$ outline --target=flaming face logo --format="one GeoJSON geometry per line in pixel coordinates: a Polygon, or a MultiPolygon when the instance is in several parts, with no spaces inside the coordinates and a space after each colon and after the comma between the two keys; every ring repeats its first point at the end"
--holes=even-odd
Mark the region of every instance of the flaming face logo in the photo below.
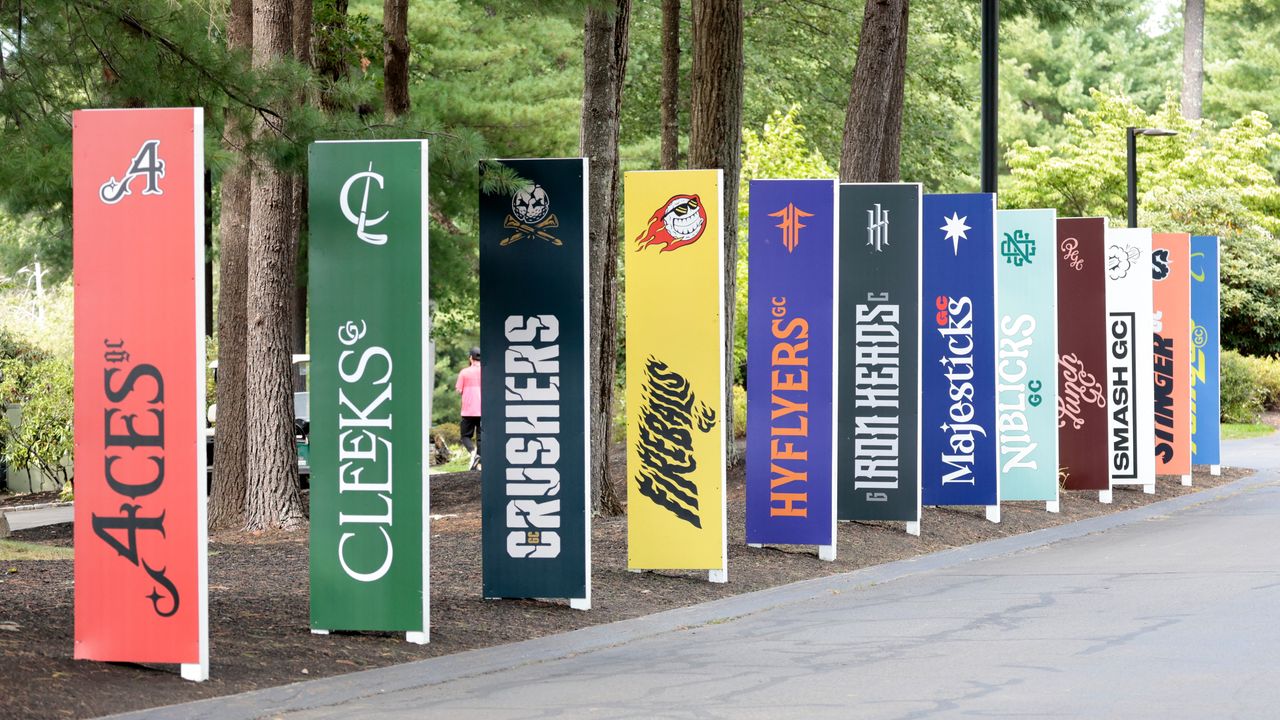
{"type": "Polygon", "coordinates": [[[662,245],[660,252],[671,251],[693,243],[699,239],[706,228],[707,220],[706,211],[697,195],[675,195],[653,213],[646,231],[636,238],[638,249],[642,250],[653,245],[662,245]]]}

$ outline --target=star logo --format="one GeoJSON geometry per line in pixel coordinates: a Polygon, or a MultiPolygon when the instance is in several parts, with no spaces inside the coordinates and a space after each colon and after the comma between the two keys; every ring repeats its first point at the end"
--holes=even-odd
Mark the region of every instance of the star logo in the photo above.
{"type": "Polygon", "coordinates": [[[972,228],[964,223],[968,216],[960,217],[954,211],[950,218],[944,217],[946,224],[940,228],[946,233],[944,240],[951,240],[953,243],[953,253],[958,256],[958,247],[960,239],[967,239],[966,232],[972,228]]]}

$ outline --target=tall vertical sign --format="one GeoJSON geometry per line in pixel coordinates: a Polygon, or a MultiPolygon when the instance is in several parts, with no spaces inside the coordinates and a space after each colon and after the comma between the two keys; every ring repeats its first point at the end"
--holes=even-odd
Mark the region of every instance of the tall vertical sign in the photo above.
{"type": "Polygon", "coordinates": [[[1105,242],[1106,220],[1102,218],[1064,218],[1057,221],[1058,383],[1057,421],[1059,444],[1059,464],[1065,474],[1065,488],[1069,490],[1097,490],[1105,500],[1111,496],[1109,457],[1105,449],[1108,445],[1106,295],[1107,264],[1105,242]]]}
{"type": "Polygon", "coordinates": [[[1191,285],[1190,266],[1190,236],[1184,233],[1153,235],[1153,248],[1151,257],[1154,300],[1154,332],[1153,336],[1155,467],[1156,474],[1180,475],[1184,484],[1191,483],[1191,367],[1190,356],[1191,328],[1190,305],[1191,285]]]}
{"type": "Polygon", "coordinates": [[[311,145],[309,168],[311,381],[310,608],[312,629],[405,631],[408,642],[426,643],[429,636],[429,494],[425,450],[429,445],[430,401],[433,383],[429,359],[428,250],[428,148],[425,140],[319,142],[311,145]]]}
{"type": "Polygon", "coordinates": [[[1190,265],[1192,334],[1191,340],[1192,387],[1191,392],[1192,454],[1194,463],[1209,465],[1212,475],[1220,474],[1220,414],[1221,410],[1220,365],[1220,328],[1219,239],[1215,236],[1192,236],[1190,265]]]}
{"type": "Polygon", "coordinates": [[[987,505],[989,518],[997,522],[999,498],[996,433],[996,377],[995,196],[991,194],[963,194],[959,195],[925,195],[923,206],[923,234],[922,383],[921,431],[923,504],[928,505],[987,505]]]}
{"type": "Polygon", "coordinates": [[[590,603],[590,551],[589,426],[587,411],[589,388],[587,289],[587,159],[495,160],[527,181],[513,193],[480,193],[480,343],[482,359],[482,416],[486,419],[482,441],[482,522],[484,597],[569,598],[576,608],[587,609],[590,603]]]}
{"type": "Polygon", "coordinates": [[[1106,295],[1108,314],[1106,333],[1108,351],[1109,445],[1111,485],[1143,485],[1144,492],[1153,493],[1155,488],[1154,460],[1148,449],[1154,447],[1153,357],[1146,346],[1153,326],[1152,310],[1153,300],[1150,266],[1151,248],[1151,230],[1143,228],[1108,228],[1106,235],[1107,286],[1106,295]]]}
{"type": "Polygon", "coordinates": [[[1056,210],[1002,210],[997,213],[998,345],[996,381],[998,445],[998,466],[1001,500],[1044,501],[1054,510],[1058,500],[1057,363],[1056,210]]]}
{"type": "Polygon", "coordinates": [[[839,187],[837,409],[837,515],[840,520],[906,521],[909,533],[919,534],[920,509],[919,458],[920,318],[920,218],[922,193],[920,184],[843,184],[839,187]]]}
{"type": "Polygon", "coordinates": [[[626,380],[628,504],[628,567],[634,569],[708,569],[711,581],[727,581],[724,402],[725,358],[722,200],[721,170],[687,170],[625,173],[626,380]]]}
{"type": "Polygon", "coordinates": [[[75,309],[74,458],[76,482],[75,527],[74,658],[91,660],[180,664],[183,678],[202,681],[208,678],[208,639],[205,420],[203,115],[200,108],[78,111],[73,114],[73,208],[75,309]]]}
{"type": "Polygon", "coordinates": [[[833,421],[836,180],[752,180],[750,185],[746,483],[746,542],[818,545],[824,558],[834,559],[835,543],[833,421]]]}

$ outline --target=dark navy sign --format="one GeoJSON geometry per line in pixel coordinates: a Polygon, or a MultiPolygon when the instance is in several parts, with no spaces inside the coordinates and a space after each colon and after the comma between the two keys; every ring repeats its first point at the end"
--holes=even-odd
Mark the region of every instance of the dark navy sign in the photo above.
{"type": "Polygon", "coordinates": [[[837,363],[837,513],[840,520],[872,520],[916,522],[920,520],[918,431],[919,427],[920,243],[921,186],[905,184],[841,184],[840,191],[837,363]]]}
{"type": "Polygon", "coordinates": [[[1220,325],[1219,274],[1219,244],[1216,236],[1191,236],[1191,271],[1192,360],[1192,453],[1194,464],[1220,465],[1220,406],[1221,398],[1219,329],[1220,325]]]}
{"type": "Polygon", "coordinates": [[[923,206],[923,250],[921,460],[923,505],[994,505],[998,503],[995,419],[995,318],[994,229],[995,197],[991,194],[964,194],[956,195],[925,195],[923,206]]]}
{"type": "Polygon", "coordinates": [[[834,221],[836,184],[835,180],[754,180],[750,182],[746,493],[746,538],[749,543],[833,545],[833,364],[834,221]]]}

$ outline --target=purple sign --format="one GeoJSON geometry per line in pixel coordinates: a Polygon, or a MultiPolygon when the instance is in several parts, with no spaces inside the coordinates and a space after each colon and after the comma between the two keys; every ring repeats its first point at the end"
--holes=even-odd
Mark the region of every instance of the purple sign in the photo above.
{"type": "Polygon", "coordinates": [[[834,504],[833,405],[835,249],[834,236],[837,186],[835,180],[754,180],[750,181],[746,485],[746,537],[748,543],[834,545],[834,504]]]}

